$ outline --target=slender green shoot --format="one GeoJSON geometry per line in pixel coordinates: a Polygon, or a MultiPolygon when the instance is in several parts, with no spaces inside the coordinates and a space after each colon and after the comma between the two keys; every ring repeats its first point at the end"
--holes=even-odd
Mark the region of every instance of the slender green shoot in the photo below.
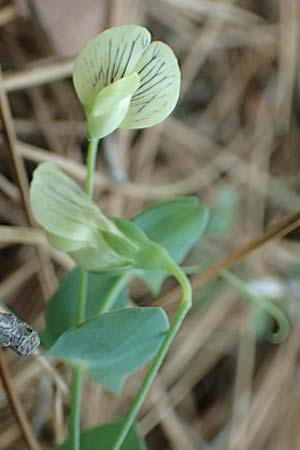
{"type": "Polygon", "coordinates": [[[124,288],[126,282],[128,278],[128,272],[126,272],[116,279],[110,290],[107,292],[106,296],[102,297],[101,302],[101,304],[98,311],[98,314],[102,314],[106,312],[110,311],[116,300],[124,288]]]}
{"type": "Polygon", "coordinates": [[[130,408],[120,433],[112,449],[113,450],[119,450],[124,442],[129,431],[143,403],[169,349],[177,332],[192,304],[192,291],[190,283],[183,271],[171,260],[169,260],[166,269],[177,279],[181,286],[183,293],[182,300],[174,318],[161,346],[139,390],[133,403],[130,408]]]}
{"type": "MultiPolygon", "coordinates": [[[[71,403],[71,406],[69,422],[69,441],[71,450],[80,450],[80,420],[81,398],[82,376],[81,371],[78,367],[72,369],[71,403]]],[[[86,186],[85,191],[91,199],[93,195],[93,177],[95,165],[98,146],[98,140],[96,139],[89,140],[87,160],[87,169],[86,186]]],[[[85,320],[88,283],[88,272],[81,270],[80,277],[79,295],[78,300],[76,324],[77,326],[85,320]]]]}
{"type": "Polygon", "coordinates": [[[244,297],[246,299],[254,303],[259,307],[266,311],[269,315],[275,319],[278,325],[278,330],[268,338],[273,343],[280,343],[285,339],[289,332],[290,327],[289,322],[284,312],[269,299],[257,293],[252,292],[245,283],[232,273],[227,271],[222,271],[220,276],[238,290],[244,297]]]}
{"type": "MultiPolygon", "coordinates": [[[[250,302],[255,304],[262,309],[274,319],[277,323],[278,331],[269,337],[270,342],[275,343],[280,343],[285,339],[289,332],[290,327],[289,322],[284,312],[275,304],[269,299],[264,296],[250,290],[245,282],[231,272],[227,271],[223,271],[218,275],[230,284],[240,292],[244,298],[250,302]]],[[[198,273],[203,270],[203,266],[199,265],[193,265],[195,266],[184,267],[183,269],[186,274],[191,274],[198,273]]]]}

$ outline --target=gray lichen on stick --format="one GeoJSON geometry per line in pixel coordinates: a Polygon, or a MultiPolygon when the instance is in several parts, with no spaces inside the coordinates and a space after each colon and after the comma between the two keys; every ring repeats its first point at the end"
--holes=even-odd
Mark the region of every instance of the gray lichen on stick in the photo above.
{"type": "Polygon", "coordinates": [[[40,343],[40,339],[36,331],[29,325],[25,322],[20,319],[12,313],[1,312],[0,313],[0,347],[8,347],[20,355],[25,356],[29,355],[38,347],[40,343]]]}

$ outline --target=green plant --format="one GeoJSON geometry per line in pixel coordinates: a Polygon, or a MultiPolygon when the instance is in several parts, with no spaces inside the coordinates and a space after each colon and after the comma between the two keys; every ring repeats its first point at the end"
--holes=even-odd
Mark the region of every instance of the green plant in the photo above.
{"type": "Polygon", "coordinates": [[[35,171],[30,189],[30,200],[34,217],[43,228],[51,245],[71,256],[78,266],[63,279],[46,309],[46,326],[42,338],[46,349],[45,356],[53,356],[72,366],[71,405],[68,440],[58,449],[63,450],[144,450],[145,445],[134,428],[134,420],[173,340],[192,303],[192,292],[189,280],[179,264],[203,233],[208,222],[208,211],[193,197],[169,200],[145,209],[130,221],[107,217],[93,201],[93,176],[99,140],[119,128],[141,128],[151,126],[164,120],[176,106],[180,89],[180,72],[176,57],[170,48],[162,42],[150,42],[150,33],[143,27],[130,25],[107,30],[90,40],[77,57],[74,67],[74,84],[86,116],[88,145],[86,187],[84,191],[70,178],[52,163],[40,164],[35,171]],[[80,433],[80,410],[82,377],[84,373],[111,392],[119,394],[127,377],[151,361],[150,367],[125,419],[80,433]],[[164,309],[155,307],[128,307],[127,282],[130,277],[141,277],[153,293],[158,295],[162,282],[169,274],[176,278],[182,288],[182,300],[170,325],[164,309]]]}
{"type": "Polygon", "coordinates": [[[141,450],[145,446],[132,429],[134,420],[179,327],[191,305],[191,288],[187,277],[177,264],[183,258],[203,232],[208,220],[208,211],[193,198],[180,198],[158,204],[143,211],[131,221],[106,217],[93,202],[93,175],[99,139],[119,128],[142,128],[158,123],[168,116],[177,103],[180,87],[180,72],[176,57],[170,48],[162,42],[150,42],[150,32],[141,26],[124,26],[107,30],[90,40],[79,54],[75,62],[73,75],[75,88],[84,108],[87,124],[88,146],[86,187],[85,192],[71,179],[53,164],[42,164],[35,170],[30,190],[30,200],[34,216],[43,228],[51,245],[69,254],[79,266],[62,280],[46,311],[46,329],[43,335],[46,356],[54,356],[72,366],[71,410],[69,424],[69,440],[61,447],[76,450],[93,448],[141,450]],[[144,366],[152,359],[152,363],[125,420],[80,435],[80,409],[82,376],[83,372],[112,392],[119,393],[127,376],[144,366]],[[183,294],[182,301],[171,324],[162,308],[128,308],[125,286],[128,278],[134,276],[143,278],[154,292],[158,292],[161,284],[168,273],[174,276],[182,286],[183,294]],[[101,437],[104,432],[107,438],[105,444],[101,437]],[[170,219],[174,228],[170,230],[170,219]]]}

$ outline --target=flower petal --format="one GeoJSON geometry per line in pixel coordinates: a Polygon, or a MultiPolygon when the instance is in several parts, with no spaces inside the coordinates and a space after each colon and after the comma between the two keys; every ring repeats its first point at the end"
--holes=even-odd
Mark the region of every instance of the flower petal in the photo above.
{"type": "Polygon", "coordinates": [[[138,74],[136,72],[117,81],[102,89],[97,96],[93,107],[87,118],[87,132],[90,137],[99,139],[106,136],[115,130],[123,120],[127,113],[132,95],[138,88],[140,83],[138,74]]]}
{"type": "Polygon", "coordinates": [[[84,106],[87,113],[91,110],[98,92],[106,86],[132,73],[139,60],[149,45],[151,38],[149,31],[144,27],[133,25],[115,27],[104,31],[93,38],[84,46],[75,60],[73,76],[74,86],[79,97],[84,106]]]}
{"type": "Polygon", "coordinates": [[[134,70],[140,75],[140,85],[133,95],[127,115],[119,128],[141,128],[154,125],[165,119],[173,110],[178,100],[180,91],[180,70],[176,56],[170,47],[163,43],[158,41],[151,44],[146,51],[134,70]]]}
{"type": "Polygon", "coordinates": [[[107,230],[111,228],[106,224],[107,220],[96,206],[74,181],[65,174],[52,163],[45,163],[38,166],[38,168],[34,171],[34,175],[30,190],[30,200],[33,214],[38,223],[49,233],[50,240],[56,241],[56,248],[66,251],[71,251],[86,245],[92,245],[97,239],[100,227],[107,230]]]}
{"type": "Polygon", "coordinates": [[[116,106],[119,102],[123,100],[127,97],[132,95],[140,86],[140,82],[138,74],[135,72],[130,75],[123,78],[111,84],[100,91],[97,96],[91,113],[92,115],[99,116],[103,114],[110,113],[116,106]]]}

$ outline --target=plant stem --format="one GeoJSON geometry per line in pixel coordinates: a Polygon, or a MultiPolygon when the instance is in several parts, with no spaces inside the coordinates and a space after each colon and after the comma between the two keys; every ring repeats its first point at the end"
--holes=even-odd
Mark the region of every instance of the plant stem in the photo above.
{"type": "Polygon", "coordinates": [[[82,379],[81,372],[79,368],[76,367],[72,369],[71,401],[71,405],[69,421],[69,436],[70,450],[80,450],[80,411],[81,395],[82,379]]]}
{"type": "Polygon", "coordinates": [[[86,184],[85,191],[87,195],[91,198],[93,197],[93,187],[94,183],[93,182],[96,159],[98,146],[99,141],[96,139],[91,139],[89,142],[88,148],[87,163],[87,171],[86,184]]]}
{"type": "Polygon", "coordinates": [[[255,303],[258,307],[266,311],[273,319],[277,321],[278,326],[278,330],[268,338],[273,343],[280,343],[285,339],[289,332],[290,326],[287,317],[281,309],[269,299],[258,293],[252,291],[245,283],[232,273],[227,271],[220,272],[220,276],[224,279],[234,287],[239,290],[244,297],[251,302],[255,303]]]}
{"type": "Polygon", "coordinates": [[[120,450],[121,447],[139,411],[164,359],[181,324],[192,304],[192,291],[190,283],[188,279],[180,267],[175,264],[172,260],[169,260],[166,269],[177,279],[181,286],[183,293],[182,300],[170,327],[156,356],[141,386],[131,407],[118,437],[112,449],[113,450],[120,450]]]}
{"type": "MultiPolygon", "coordinates": [[[[81,399],[82,377],[80,368],[76,367],[72,371],[71,402],[71,407],[69,423],[69,441],[71,450],[80,450],[80,415],[81,399]]],[[[98,140],[94,139],[89,141],[87,160],[87,172],[85,192],[91,199],[93,195],[93,177],[96,159],[98,144],[98,140]]],[[[85,320],[86,310],[86,305],[88,285],[88,272],[81,270],[80,273],[80,280],[78,302],[77,306],[76,325],[78,325],[85,320]]]]}
{"type": "Polygon", "coordinates": [[[122,291],[124,287],[128,277],[129,273],[125,271],[125,273],[116,278],[111,288],[107,293],[105,297],[102,298],[100,308],[99,306],[98,314],[102,314],[106,312],[110,311],[116,300],[122,291]]]}
{"type": "Polygon", "coordinates": [[[87,274],[88,276],[88,272],[81,270],[80,271],[79,292],[77,308],[76,321],[76,325],[78,325],[84,321],[85,319],[86,300],[87,296],[88,279],[87,274]]]}

